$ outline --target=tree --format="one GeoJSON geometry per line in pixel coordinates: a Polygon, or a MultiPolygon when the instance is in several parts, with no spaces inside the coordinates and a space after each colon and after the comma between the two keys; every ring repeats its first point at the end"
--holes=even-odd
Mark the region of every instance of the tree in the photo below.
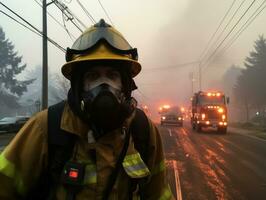
{"type": "Polygon", "coordinates": [[[17,103],[18,97],[22,95],[26,90],[27,92],[27,85],[33,82],[35,80],[33,79],[23,80],[19,80],[17,79],[17,75],[21,73],[26,67],[26,64],[21,64],[22,58],[22,56],[18,56],[14,49],[14,45],[8,40],[10,39],[6,39],[5,34],[2,28],[0,26],[0,104],[11,108],[18,107],[19,107],[19,104],[17,103]]]}
{"type": "Polygon", "coordinates": [[[262,34],[257,41],[256,39],[254,46],[254,50],[250,52],[250,54],[245,60],[244,64],[245,68],[240,76],[234,89],[235,96],[246,108],[247,114],[247,118],[249,113],[248,109],[253,108],[260,111],[265,112],[266,104],[266,84],[265,80],[266,74],[266,40],[262,34]]]}

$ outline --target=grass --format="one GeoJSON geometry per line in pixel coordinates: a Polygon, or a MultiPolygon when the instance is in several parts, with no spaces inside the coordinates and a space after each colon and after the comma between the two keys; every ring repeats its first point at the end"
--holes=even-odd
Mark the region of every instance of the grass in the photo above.
{"type": "Polygon", "coordinates": [[[252,133],[252,135],[258,137],[258,138],[266,140],[266,133],[264,132],[259,132],[255,133],[252,133]]]}
{"type": "Polygon", "coordinates": [[[265,126],[261,126],[261,125],[249,122],[242,123],[238,122],[234,122],[236,123],[229,123],[229,126],[236,128],[248,130],[252,131],[248,134],[265,140],[266,140],[266,128],[265,126]]]}

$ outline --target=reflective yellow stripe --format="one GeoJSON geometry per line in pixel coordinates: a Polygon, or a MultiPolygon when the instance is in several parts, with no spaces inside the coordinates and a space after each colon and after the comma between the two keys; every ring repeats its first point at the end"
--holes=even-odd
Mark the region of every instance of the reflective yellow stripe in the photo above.
{"type": "Polygon", "coordinates": [[[126,155],[123,162],[123,166],[131,166],[133,164],[137,164],[139,161],[140,158],[142,160],[139,153],[137,153],[135,154],[126,155]]]}
{"type": "Polygon", "coordinates": [[[123,166],[126,172],[130,177],[135,178],[140,178],[149,175],[150,173],[149,169],[147,167],[141,158],[140,154],[138,153],[134,154],[128,155],[124,158],[123,165],[123,166]]]}
{"type": "Polygon", "coordinates": [[[97,177],[96,166],[93,164],[90,164],[86,165],[85,171],[85,175],[84,184],[92,184],[97,183],[97,177]]]}
{"type": "Polygon", "coordinates": [[[15,188],[17,189],[18,193],[22,195],[26,193],[25,184],[24,186],[22,178],[16,169],[15,165],[11,162],[9,161],[5,158],[3,152],[0,156],[0,173],[1,173],[10,178],[14,181],[15,188]]]}
{"type": "Polygon", "coordinates": [[[154,166],[154,167],[151,172],[152,175],[155,175],[165,170],[166,169],[165,165],[165,161],[163,159],[161,162],[154,166]]]}
{"type": "Polygon", "coordinates": [[[160,198],[158,199],[161,200],[168,200],[173,199],[172,196],[173,198],[172,193],[168,185],[163,191],[163,192],[160,198]]]}

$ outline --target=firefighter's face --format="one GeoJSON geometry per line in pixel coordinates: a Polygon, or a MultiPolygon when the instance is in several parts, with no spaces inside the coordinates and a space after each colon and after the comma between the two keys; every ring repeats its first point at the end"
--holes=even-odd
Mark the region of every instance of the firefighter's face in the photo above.
{"type": "Polygon", "coordinates": [[[121,90],[122,86],[121,76],[119,72],[120,71],[118,71],[112,67],[104,66],[97,66],[91,68],[84,74],[83,81],[83,89],[85,92],[90,90],[104,83],[105,83],[119,90],[121,90]]]}

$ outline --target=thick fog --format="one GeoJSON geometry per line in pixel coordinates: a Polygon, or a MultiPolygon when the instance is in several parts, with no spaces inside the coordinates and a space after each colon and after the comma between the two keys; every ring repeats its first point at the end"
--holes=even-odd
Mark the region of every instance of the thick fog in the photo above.
{"type": "MultiPolygon", "coordinates": [[[[140,104],[148,105],[154,115],[159,106],[164,103],[187,106],[192,92],[199,90],[198,74],[199,68],[199,60],[208,42],[231,5],[233,1],[207,0],[151,0],[145,1],[137,0],[133,1],[111,0],[101,1],[115,26],[128,40],[133,46],[138,48],[140,61],[142,65],[142,72],[135,79],[139,89],[133,93],[138,99],[140,104]],[[192,73],[194,77],[193,84],[191,79],[192,73]],[[192,63],[186,65],[183,63],[192,63]]],[[[223,88],[221,80],[226,70],[233,65],[243,67],[243,61],[252,49],[255,41],[258,37],[266,32],[264,24],[266,15],[262,12],[225,53],[216,57],[214,56],[209,65],[205,65],[203,59],[202,72],[202,90],[223,88]]],[[[0,25],[6,33],[6,37],[12,41],[19,55],[23,56],[23,62],[27,63],[29,69],[33,69],[42,63],[41,38],[1,14],[0,25]]],[[[3,2],[41,30],[42,22],[41,7],[33,0],[24,1],[4,0],[3,2]]],[[[64,48],[71,46],[73,42],[64,30],[48,15],[48,35],[64,48]]],[[[60,69],[64,62],[64,54],[49,43],[49,72],[60,74],[60,69]]],[[[94,1],[81,1],[97,22],[101,18],[105,18],[107,22],[110,22],[96,0],[94,1]]],[[[206,56],[208,58],[252,2],[247,0],[242,6],[219,40],[215,43],[206,56]]],[[[92,24],[79,6],[76,1],[63,1],[88,27],[92,24]]],[[[62,14],[55,5],[51,4],[47,8],[49,13],[63,25],[62,14]]],[[[262,1],[257,1],[252,7],[236,28],[236,32],[252,14],[262,1]]],[[[235,4],[217,33],[219,34],[242,1],[238,0],[235,4]]],[[[68,21],[64,21],[70,33],[77,37],[81,33],[68,21]]],[[[1,6],[1,10],[7,11],[1,6]]]]}

